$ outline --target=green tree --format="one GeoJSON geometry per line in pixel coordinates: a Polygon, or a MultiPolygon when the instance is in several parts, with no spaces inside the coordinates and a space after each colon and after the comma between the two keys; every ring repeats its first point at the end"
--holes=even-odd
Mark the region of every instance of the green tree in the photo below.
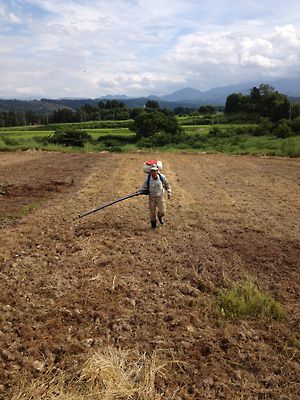
{"type": "Polygon", "coordinates": [[[52,115],[50,117],[50,121],[53,123],[61,123],[76,122],[76,114],[73,110],[66,108],[61,108],[59,109],[54,111],[52,115]]]}
{"type": "Polygon", "coordinates": [[[0,126],[3,127],[5,126],[5,114],[6,113],[2,112],[0,114],[0,126]]]}
{"type": "Polygon", "coordinates": [[[20,114],[19,116],[15,111],[11,109],[7,114],[6,112],[6,117],[5,126],[11,126],[9,127],[16,126],[22,125],[23,119],[20,114]]]}
{"type": "Polygon", "coordinates": [[[215,109],[214,107],[210,105],[205,105],[207,106],[200,106],[198,110],[199,113],[204,114],[214,114],[216,110],[215,109]]]}
{"type": "Polygon", "coordinates": [[[91,136],[86,132],[84,130],[69,128],[61,128],[63,129],[58,129],[46,140],[50,143],[60,144],[66,146],[84,147],[84,144],[89,140],[91,140],[91,136]]]}
{"type": "Polygon", "coordinates": [[[154,100],[148,100],[145,106],[147,108],[153,109],[157,110],[160,109],[160,106],[158,102],[154,100]]]}
{"type": "Polygon", "coordinates": [[[194,112],[196,111],[196,109],[191,107],[187,107],[179,106],[180,107],[175,107],[174,110],[174,114],[177,115],[189,115],[194,112]]]}
{"type": "Polygon", "coordinates": [[[80,109],[86,114],[86,120],[123,120],[129,118],[129,111],[127,107],[126,107],[124,103],[117,100],[102,100],[97,103],[97,107],[90,105],[86,105],[80,109]]]}
{"type": "Polygon", "coordinates": [[[273,121],[278,121],[282,119],[287,119],[289,118],[290,108],[290,103],[286,96],[282,95],[278,95],[274,103],[273,108],[271,112],[271,117],[273,121]]]}
{"type": "Polygon", "coordinates": [[[37,123],[39,119],[39,118],[36,114],[36,113],[31,110],[29,110],[25,112],[25,121],[27,125],[32,125],[37,123]]]}
{"type": "Polygon", "coordinates": [[[286,96],[274,90],[274,88],[266,84],[261,84],[258,89],[256,86],[252,88],[249,95],[243,95],[240,93],[233,93],[227,97],[225,107],[225,113],[230,114],[244,113],[248,114],[249,118],[253,119],[253,117],[266,117],[275,122],[283,118],[288,118],[290,103],[286,96]]]}
{"type": "Polygon", "coordinates": [[[243,107],[244,99],[243,100],[244,96],[240,93],[233,93],[227,97],[225,105],[225,113],[236,113],[242,111],[244,111],[243,107]]]}
{"type": "Polygon", "coordinates": [[[145,111],[143,108],[135,107],[130,109],[129,110],[129,118],[134,119],[138,116],[137,115],[145,111]]]}
{"type": "Polygon", "coordinates": [[[261,92],[259,88],[255,87],[253,87],[250,91],[250,97],[253,102],[258,103],[260,101],[261,97],[261,92]]]}
{"type": "Polygon", "coordinates": [[[259,87],[259,89],[260,95],[265,97],[269,96],[275,92],[275,91],[274,87],[273,87],[268,84],[261,84],[259,87]]]}
{"type": "Polygon", "coordinates": [[[112,109],[126,108],[124,103],[117,100],[107,100],[105,101],[99,102],[98,105],[99,108],[112,109]]]}
{"type": "Polygon", "coordinates": [[[296,103],[291,105],[291,117],[292,119],[296,119],[296,118],[300,117],[300,102],[296,103]]]}
{"type": "Polygon", "coordinates": [[[157,132],[161,132],[168,133],[174,135],[180,131],[180,129],[177,120],[174,116],[166,116],[163,112],[159,111],[148,112],[144,111],[136,116],[132,125],[130,129],[135,132],[138,138],[145,137],[149,137],[157,132]]]}
{"type": "Polygon", "coordinates": [[[293,132],[296,134],[300,134],[300,116],[296,118],[291,122],[291,127],[293,132]]]}

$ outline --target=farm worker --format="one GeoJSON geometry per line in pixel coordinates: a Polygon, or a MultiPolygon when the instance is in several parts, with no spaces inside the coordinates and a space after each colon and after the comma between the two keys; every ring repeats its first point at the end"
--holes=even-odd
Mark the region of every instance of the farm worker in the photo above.
{"type": "Polygon", "coordinates": [[[157,221],[156,218],[156,210],[158,210],[157,216],[160,224],[164,225],[164,216],[166,212],[166,206],[164,198],[164,188],[168,194],[168,199],[170,199],[172,193],[171,188],[167,179],[165,176],[159,173],[159,169],[157,165],[153,164],[150,169],[150,174],[146,178],[142,187],[141,190],[149,195],[149,206],[151,227],[155,230],[157,221]]]}

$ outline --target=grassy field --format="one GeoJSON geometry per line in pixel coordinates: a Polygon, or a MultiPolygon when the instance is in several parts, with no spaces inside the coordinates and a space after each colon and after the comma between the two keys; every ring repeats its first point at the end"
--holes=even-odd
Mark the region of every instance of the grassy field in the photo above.
{"type": "MultiPolygon", "coordinates": [[[[93,122],[86,122],[74,124],[55,124],[44,126],[32,126],[8,128],[0,128],[0,150],[5,151],[36,149],[52,151],[74,152],[112,151],[116,152],[125,151],[133,151],[142,150],[144,149],[135,142],[135,134],[128,127],[130,121],[97,121],[93,122]],[[43,139],[51,135],[57,128],[70,128],[83,129],[91,136],[92,140],[86,143],[83,148],[50,144],[45,143],[43,139]]],[[[230,154],[258,154],[274,156],[279,156],[300,157],[300,136],[281,139],[271,135],[259,136],[245,135],[233,133],[226,135],[226,132],[236,128],[248,128],[254,125],[249,124],[229,125],[220,124],[216,125],[184,125],[185,119],[181,117],[180,122],[185,134],[185,138],[182,142],[175,144],[174,143],[159,147],[159,151],[177,151],[198,152],[216,153],[220,152],[230,154]],[[215,127],[225,134],[218,137],[212,137],[209,132],[215,127]]]]}
{"type": "Polygon", "coordinates": [[[203,135],[207,135],[213,127],[217,127],[223,131],[234,128],[238,127],[241,128],[247,128],[255,125],[251,124],[238,124],[240,125],[234,124],[220,124],[210,125],[212,124],[206,125],[197,124],[193,125],[188,125],[182,124],[181,126],[184,130],[186,134],[191,135],[199,134],[203,135]]]}

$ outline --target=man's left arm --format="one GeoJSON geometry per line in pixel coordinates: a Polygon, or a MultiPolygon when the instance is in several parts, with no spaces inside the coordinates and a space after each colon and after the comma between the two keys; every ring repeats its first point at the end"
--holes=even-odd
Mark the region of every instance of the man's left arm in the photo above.
{"type": "Polygon", "coordinates": [[[168,198],[170,198],[172,194],[172,190],[170,185],[166,177],[164,175],[163,186],[167,191],[168,195],[168,198]]]}

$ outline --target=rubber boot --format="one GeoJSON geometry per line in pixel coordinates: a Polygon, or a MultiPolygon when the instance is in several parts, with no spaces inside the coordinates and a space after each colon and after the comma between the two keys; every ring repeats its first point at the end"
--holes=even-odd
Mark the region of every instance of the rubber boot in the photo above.
{"type": "Polygon", "coordinates": [[[155,229],[157,225],[156,224],[156,219],[155,221],[151,221],[151,228],[154,229],[155,229]]]}
{"type": "Polygon", "coordinates": [[[158,219],[161,225],[165,224],[164,223],[164,221],[163,216],[160,216],[159,212],[158,215],[158,219]]]}

